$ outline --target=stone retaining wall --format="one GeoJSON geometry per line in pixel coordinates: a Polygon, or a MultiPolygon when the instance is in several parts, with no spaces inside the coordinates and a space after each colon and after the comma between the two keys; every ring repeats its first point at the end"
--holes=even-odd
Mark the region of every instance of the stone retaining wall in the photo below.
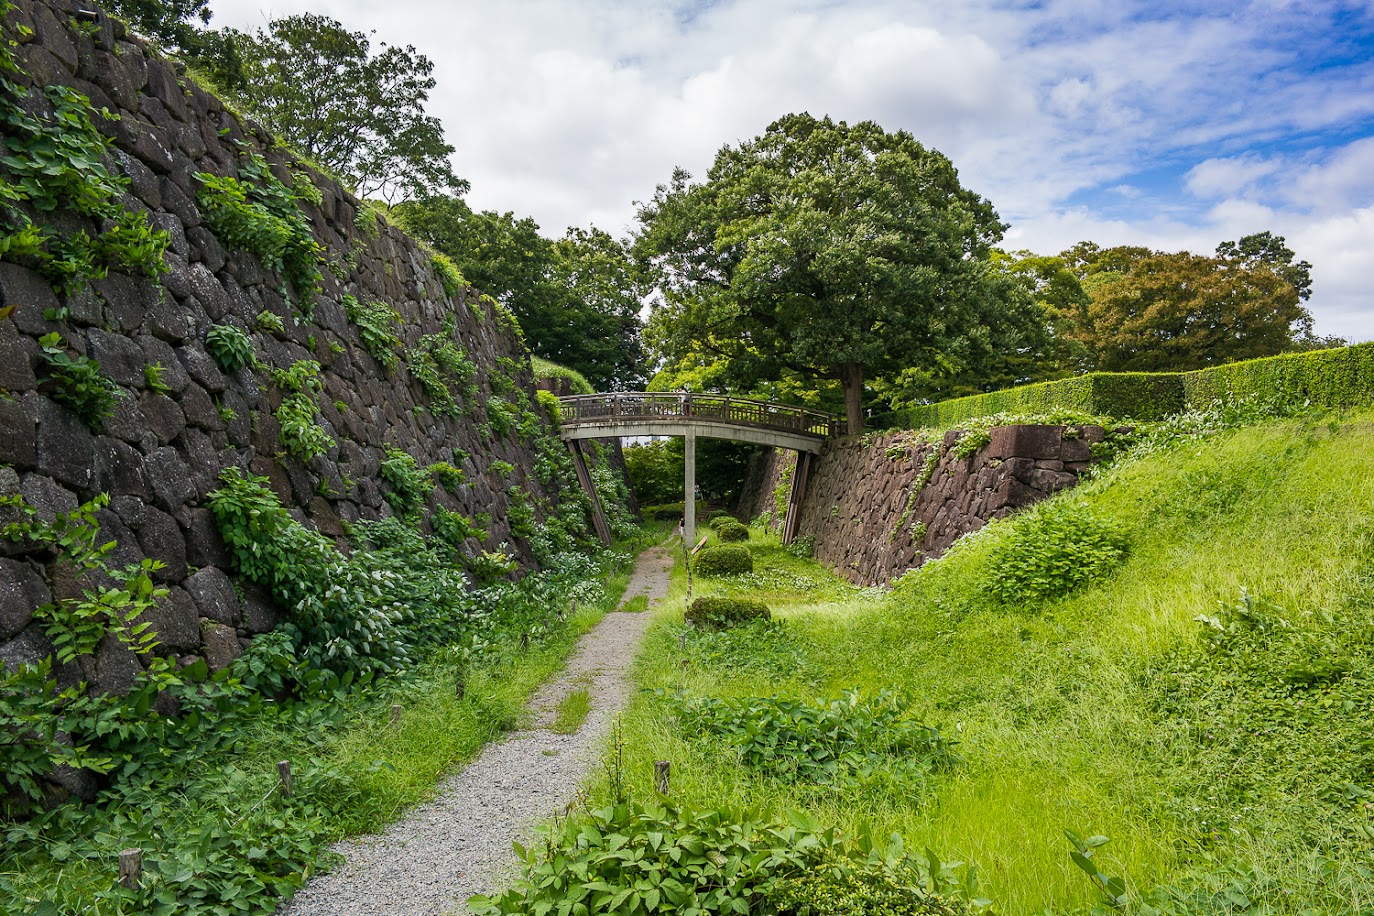
{"type": "MultiPolygon", "coordinates": [[[[388,446],[410,453],[422,468],[438,461],[459,465],[467,479],[454,495],[435,486],[429,504],[488,519],[486,542],[469,541],[470,552],[505,548],[526,566],[533,562],[527,545],[509,531],[512,492],[519,487],[535,508],[557,506],[560,484],[537,479],[533,444],[517,428],[497,431],[489,410],[496,397],[535,403],[527,353],[511,322],[471,287],[448,296],[428,254],[332,180],[295,161],[256,126],[243,120],[103,14],[89,36],[73,24],[74,6],[64,0],[20,0],[6,28],[31,91],[24,105],[42,107],[45,84],[69,85],[119,117],[94,122],[113,141],[107,164],[131,180],[122,204],[171,234],[166,274],[155,282],[112,273],[73,295],[60,297],[40,274],[21,263],[0,262],[0,304],[16,307],[0,324],[0,496],[20,495],[47,520],[105,491],[113,500],[99,515],[102,540],[117,542],[110,565],[119,567],[151,556],[165,564],[157,576],[171,591],[151,617],[163,651],[224,666],[257,634],[275,627],[279,609],[235,578],[206,501],[223,468],[236,467],[264,476],[296,518],[339,540],[346,522],[390,515],[379,470],[388,446]],[[328,261],[311,319],[301,318],[282,295],[283,280],[249,253],[226,246],[201,220],[196,172],[233,176],[243,150],[262,154],[282,181],[307,173],[322,201],[300,205],[328,261]],[[404,364],[389,373],[367,353],[341,302],[346,294],[391,305],[403,320],[398,332],[406,349],[453,322],[453,338],[477,367],[477,393],[459,420],[437,415],[404,364]],[[38,339],[59,332],[72,352],[89,355],[121,389],[116,411],[96,430],[54,400],[38,339]],[[305,465],[284,453],[274,412],[284,396],[271,374],[307,358],[322,366],[318,421],[336,444],[305,465]],[[220,323],[249,331],[260,367],[223,373],[205,347],[206,331],[220,323]],[[262,330],[256,316],[266,311],[283,320],[284,331],[262,330]],[[145,368],[160,365],[165,392],[150,386],[145,368]]],[[[78,597],[88,582],[53,564],[49,556],[0,539],[0,661],[12,665],[45,657],[51,648],[32,610],[49,601],[78,597]]],[[[120,641],[108,636],[97,655],[67,674],[113,692],[125,688],[140,664],[120,641]]],[[[35,222],[58,221],[68,232],[81,227],[64,214],[35,215],[35,222]]]]}
{"type": "MultiPolygon", "coordinates": [[[[958,457],[961,431],[950,431],[941,442],[929,443],[911,431],[831,441],[815,466],[801,511],[798,536],[814,538],[816,558],[853,582],[868,585],[885,582],[943,553],[961,536],[1073,485],[1092,460],[1091,444],[1105,439],[1104,428],[1019,425],[991,429],[988,443],[964,457],[958,457]]],[[[781,524],[796,453],[767,449],[752,462],[740,513],[749,519],[762,515],[775,527],[781,524]]]]}

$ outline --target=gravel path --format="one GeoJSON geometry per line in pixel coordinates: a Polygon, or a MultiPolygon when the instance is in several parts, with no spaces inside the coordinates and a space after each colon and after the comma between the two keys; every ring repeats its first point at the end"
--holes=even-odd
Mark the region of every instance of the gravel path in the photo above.
{"type": "MultiPolygon", "coordinates": [[[[277,912],[283,916],[349,916],[353,914],[409,916],[467,912],[464,900],[476,893],[492,893],[517,871],[511,842],[529,836],[533,826],[566,807],[601,750],[615,716],[629,697],[628,665],[650,620],[650,614],[611,612],[581,639],[562,672],[539,689],[528,704],[535,724],[485,748],[477,758],[438,787],[436,797],[378,835],[345,841],[334,848],[346,858],[338,868],[311,881],[277,912]],[[558,735],[548,730],[560,698],[580,686],[589,689],[592,712],[574,735],[558,735]]],[[[656,547],[641,554],[622,602],[642,593],[654,601],[665,595],[674,559],[666,549],[656,547]]]]}

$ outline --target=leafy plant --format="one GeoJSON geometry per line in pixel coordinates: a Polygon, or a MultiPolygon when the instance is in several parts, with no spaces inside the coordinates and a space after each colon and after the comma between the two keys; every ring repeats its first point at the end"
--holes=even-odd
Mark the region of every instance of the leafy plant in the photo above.
{"type": "Polygon", "coordinates": [[[251,340],[241,328],[226,323],[211,327],[206,333],[205,344],[207,350],[223,371],[233,374],[241,369],[257,366],[256,354],[251,340]]]}
{"type": "Polygon", "coordinates": [[[66,342],[54,331],[40,338],[41,355],[48,368],[50,379],[55,386],[52,392],[52,399],[67,407],[92,429],[100,430],[105,418],[113,412],[116,402],[124,393],[114,381],[101,373],[99,363],[83,355],[71,356],[66,349],[66,342]]]}
{"type": "Polygon", "coordinates": [[[335,441],[316,420],[318,409],[316,398],[323,389],[319,376],[319,364],[311,360],[300,360],[288,370],[273,370],[273,381],[288,394],[274,412],[279,424],[279,440],[286,452],[306,463],[323,454],[335,445],[335,441]]]}
{"type": "Polygon", "coordinates": [[[468,404],[476,404],[477,390],[472,380],[476,374],[476,367],[460,349],[442,333],[422,336],[417,346],[407,351],[407,364],[410,372],[426,393],[436,414],[457,418],[460,414],[457,398],[461,396],[468,404]]]}
{"type": "Polygon", "coordinates": [[[428,473],[447,491],[452,494],[456,494],[464,482],[465,476],[462,470],[447,462],[438,462],[429,466],[428,473]]]}
{"type": "Polygon", "coordinates": [[[388,447],[385,458],[380,465],[380,478],[391,487],[384,497],[399,517],[413,521],[418,519],[419,511],[424,505],[427,489],[430,485],[428,473],[418,467],[414,457],[402,450],[388,447]]]}
{"type": "Polygon", "coordinates": [[[839,699],[802,701],[777,696],[728,698],[684,697],[679,700],[678,714],[686,730],[722,737],[734,746],[744,765],[778,779],[818,784],[845,783],[888,777],[919,783],[927,773],[951,770],[961,760],[954,750],[955,741],[942,736],[939,730],[908,718],[910,700],[885,690],[865,699],[856,691],[846,691],[839,699]]]}
{"type": "Polygon", "coordinates": [[[400,362],[399,350],[401,342],[394,329],[401,323],[401,317],[395,309],[380,301],[362,302],[352,295],[344,295],[341,300],[347,315],[357,328],[364,348],[389,375],[400,362]]]}
{"type": "Polygon", "coordinates": [[[256,255],[265,265],[283,276],[282,294],[289,299],[294,291],[296,308],[306,316],[311,314],[321,281],[322,249],[298,205],[314,188],[304,194],[286,186],[271,171],[265,160],[258,153],[246,152],[241,155],[237,177],[198,173],[194,176],[202,184],[196,194],[203,221],[227,247],[243,249],[256,255]]]}
{"type": "Polygon", "coordinates": [[[482,541],[488,536],[486,530],[476,524],[467,516],[440,506],[435,508],[430,520],[435,537],[455,551],[461,551],[467,539],[472,538],[482,541]]]}
{"type": "Polygon", "coordinates": [[[283,319],[268,309],[264,309],[258,313],[255,319],[258,328],[262,330],[279,334],[285,332],[285,327],[283,319]]]}
{"type": "Polygon", "coordinates": [[[710,629],[726,629],[757,620],[769,620],[771,616],[769,609],[763,602],[750,599],[719,596],[703,596],[692,601],[685,613],[685,623],[710,629]]]}
{"type": "Polygon", "coordinates": [[[1110,877],[1101,872],[1094,857],[1095,851],[1111,841],[1107,836],[1095,835],[1084,838],[1072,831],[1065,829],[1065,836],[1073,847],[1070,856],[1075,865],[1089,877],[1097,888],[1103,893],[1107,903],[1114,907],[1122,906],[1126,901],[1126,889],[1124,880],[1119,877],[1110,877]]]}
{"type": "Polygon", "coordinates": [[[165,368],[159,362],[144,366],[144,375],[145,385],[150,391],[160,394],[170,394],[173,390],[164,380],[165,368]]]}
{"type": "Polygon", "coordinates": [[[1124,559],[1128,546],[1125,535],[1116,524],[1095,515],[1084,506],[1072,503],[1054,503],[1038,507],[1015,526],[1010,535],[998,545],[990,559],[992,572],[989,590],[1000,601],[1013,604],[1061,596],[1111,571],[1124,559]]]}

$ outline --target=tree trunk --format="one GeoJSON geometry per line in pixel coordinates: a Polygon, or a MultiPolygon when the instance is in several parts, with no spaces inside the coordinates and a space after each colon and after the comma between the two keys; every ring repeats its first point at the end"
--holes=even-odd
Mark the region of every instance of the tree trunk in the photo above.
{"type": "Polygon", "coordinates": [[[842,379],[848,435],[858,435],[862,433],[864,425],[862,410],[862,403],[864,372],[860,364],[851,362],[844,365],[842,379]]]}

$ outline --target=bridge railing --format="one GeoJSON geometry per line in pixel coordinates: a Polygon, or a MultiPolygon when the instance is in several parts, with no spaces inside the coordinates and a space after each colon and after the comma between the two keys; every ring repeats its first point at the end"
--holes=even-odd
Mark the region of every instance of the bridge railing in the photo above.
{"type": "Polygon", "coordinates": [[[567,396],[560,398],[562,423],[567,426],[612,420],[637,421],[676,418],[693,418],[715,420],[734,424],[793,432],[820,437],[839,435],[839,422],[833,415],[800,407],[731,396],[689,393],[627,393],[567,396]]]}

